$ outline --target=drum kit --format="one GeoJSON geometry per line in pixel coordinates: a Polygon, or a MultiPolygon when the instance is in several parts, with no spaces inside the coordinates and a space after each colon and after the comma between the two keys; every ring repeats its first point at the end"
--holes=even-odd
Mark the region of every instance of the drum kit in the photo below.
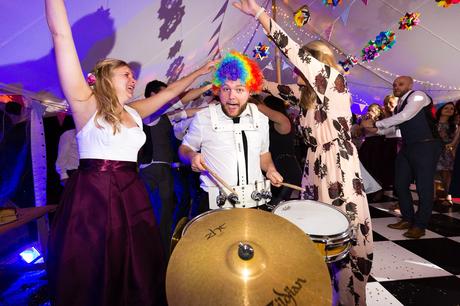
{"type": "Polygon", "coordinates": [[[187,305],[332,305],[332,289],[327,264],[346,258],[352,245],[353,233],[350,221],[346,215],[331,205],[308,200],[283,201],[273,209],[272,213],[256,209],[232,208],[212,210],[200,215],[189,221],[182,219],[176,227],[172,242],[172,252],[167,270],[166,283],[167,298],[169,306],[187,305]]]}

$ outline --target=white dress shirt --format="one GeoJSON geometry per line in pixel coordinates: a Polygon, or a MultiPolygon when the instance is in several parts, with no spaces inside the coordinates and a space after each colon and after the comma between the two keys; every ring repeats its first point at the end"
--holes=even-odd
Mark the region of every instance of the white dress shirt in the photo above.
{"type": "MultiPolygon", "coordinates": [[[[212,126],[210,109],[209,107],[195,114],[188,131],[183,140],[182,144],[197,152],[200,151],[206,164],[220,176],[225,181],[230,185],[236,186],[238,178],[237,150],[235,142],[233,131],[215,131],[212,126]]],[[[258,121],[258,128],[255,130],[245,130],[248,146],[248,183],[252,183],[256,181],[260,181],[264,179],[260,166],[260,156],[269,151],[269,131],[268,118],[255,107],[251,110],[257,113],[258,121]]],[[[217,105],[216,110],[219,124],[228,125],[234,125],[233,121],[230,117],[226,116],[221,107],[217,105]]],[[[240,124],[247,123],[251,123],[253,119],[248,105],[240,116],[240,124]]],[[[208,176],[201,174],[201,188],[208,192],[208,186],[217,186],[208,176]]]]}
{"type": "Polygon", "coordinates": [[[68,177],[67,170],[76,170],[79,165],[79,158],[78,147],[76,139],[76,129],[72,129],[64,132],[61,136],[59,140],[58,151],[57,159],[55,165],[56,171],[59,175],[61,180],[67,179],[68,177]]]}
{"type": "Polygon", "coordinates": [[[376,126],[379,130],[379,134],[384,135],[390,132],[392,130],[384,130],[396,126],[411,119],[416,116],[419,111],[420,111],[426,106],[430,104],[430,100],[424,92],[420,91],[416,91],[411,94],[404,109],[399,112],[403,102],[410,93],[410,91],[399,99],[396,109],[398,113],[390,117],[376,122],[376,126]]]}

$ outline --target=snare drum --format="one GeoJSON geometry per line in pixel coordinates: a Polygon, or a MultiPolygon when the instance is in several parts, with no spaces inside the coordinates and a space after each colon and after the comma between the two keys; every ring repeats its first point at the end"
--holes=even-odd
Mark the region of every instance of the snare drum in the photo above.
{"type": "Polygon", "coordinates": [[[340,260],[347,256],[352,245],[353,236],[353,232],[349,218],[342,212],[333,206],[319,202],[310,200],[294,200],[280,203],[273,209],[273,213],[286,219],[300,228],[309,236],[324,257],[326,262],[329,263],[340,260]]]}

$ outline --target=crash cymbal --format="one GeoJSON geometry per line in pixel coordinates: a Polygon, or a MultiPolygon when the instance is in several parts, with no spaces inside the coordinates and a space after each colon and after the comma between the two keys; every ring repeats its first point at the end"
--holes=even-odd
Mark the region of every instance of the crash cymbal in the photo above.
{"type": "Polygon", "coordinates": [[[282,217],[264,211],[251,209],[224,209],[205,214],[191,221],[171,256],[167,270],[166,285],[169,306],[188,305],[314,305],[332,305],[332,293],[328,271],[324,259],[319,253],[314,244],[302,230],[282,217]]]}

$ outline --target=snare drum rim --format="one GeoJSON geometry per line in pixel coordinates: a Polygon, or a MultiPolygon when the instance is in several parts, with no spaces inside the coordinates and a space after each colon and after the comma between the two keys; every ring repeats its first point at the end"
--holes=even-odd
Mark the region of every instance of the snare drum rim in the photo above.
{"type": "Polygon", "coordinates": [[[282,201],[272,209],[272,213],[276,214],[275,211],[280,207],[285,205],[290,202],[309,201],[331,208],[344,216],[348,222],[348,226],[346,230],[337,234],[331,235],[318,235],[306,233],[313,241],[323,242],[327,244],[331,242],[346,242],[354,238],[353,226],[350,218],[342,211],[335,207],[331,204],[328,204],[323,202],[312,200],[290,200],[288,201],[282,201]]]}
{"type": "Polygon", "coordinates": [[[222,207],[224,208],[212,209],[207,211],[196,216],[187,223],[183,228],[181,237],[183,237],[190,226],[196,221],[206,216],[207,215],[221,211],[224,211],[233,209],[237,209],[238,208],[228,207],[222,207]]]}

